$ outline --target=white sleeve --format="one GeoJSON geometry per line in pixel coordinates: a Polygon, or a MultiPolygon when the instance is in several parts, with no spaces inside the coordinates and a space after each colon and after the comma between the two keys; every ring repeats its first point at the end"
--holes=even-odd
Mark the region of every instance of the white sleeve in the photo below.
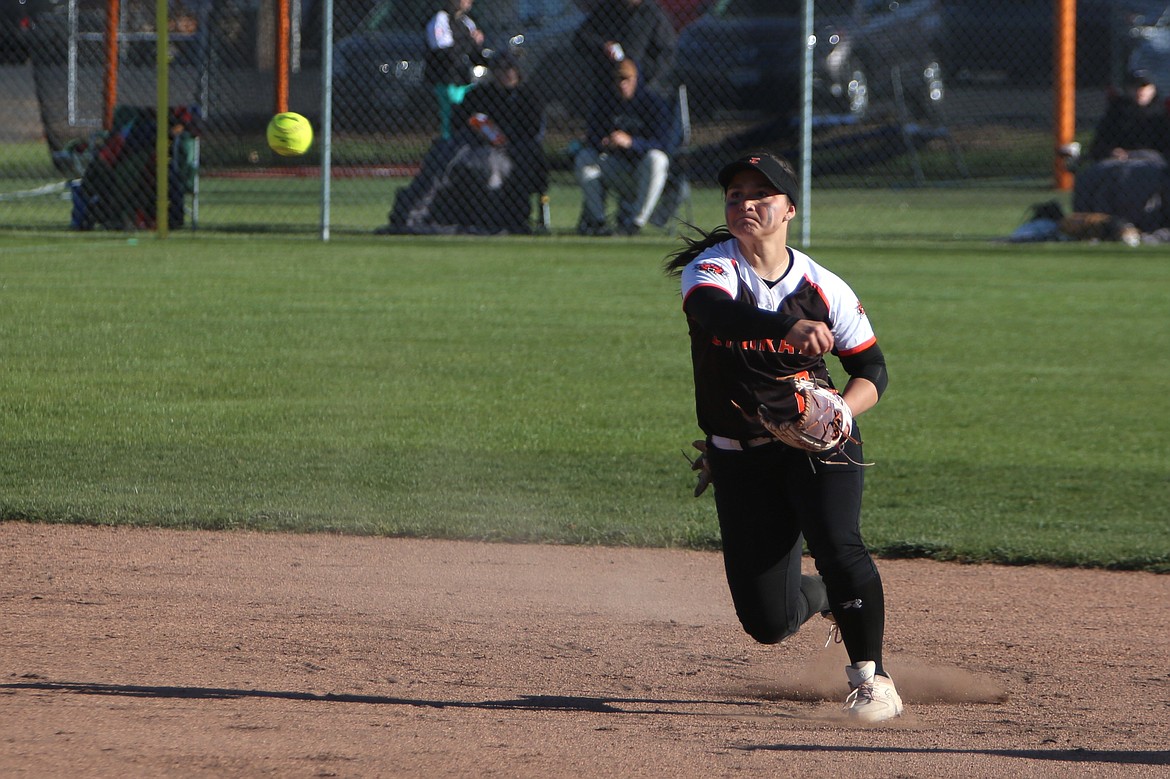
{"type": "Polygon", "coordinates": [[[874,343],[876,338],[869,319],[858,297],[844,281],[838,279],[831,286],[831,293],[828,301],[833,322],[832,329],[838,354],[847,355],[861,351],[874,343]]]}
{"type": "Polygon", "coordinates": [[[445,11],[439,11],[429,22],[426,29],[427,46],[433,50],[448,48],[454,45],[454,38],[451,30],[449,14],[445,11]]]}
{"type": "Polygon", "coordinates": [[[682,294],[684,301],[693,290],[700,287],[714,287],[724,290],[732,299],[738,296],[739,280],[734,263],[730,258],[714,256],[706,257],[701,255],[684,268],[681,276],[682,294]]]}

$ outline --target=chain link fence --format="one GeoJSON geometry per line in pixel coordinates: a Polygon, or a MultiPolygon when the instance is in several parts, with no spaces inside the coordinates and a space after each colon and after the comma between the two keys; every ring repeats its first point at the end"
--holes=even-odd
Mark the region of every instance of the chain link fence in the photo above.
{"type": "MultiPolygon", "coordinates": [[[[438,11],[458,8],[441,0],[333,0],[331,24],[323,0],[170,0],[165,35],[170,109],[169,228],[176,230],[316,232],[321,228],[326,134],[330,230],[356,233],[387,229],[392,208],[440,210],[445,198],[473,193],[480,213],[490,204],[515,211],[473,226],[473,231],[574,230],[583,204],[573,159],[586,135],[591,93],[611,87],[597,65],[619,48],[672,111],[670,181],[678,183],[660,203],[668,226],[687,196],[686,186],[707,186],[720,163],[736,152],[766,147],[798,161],[804,100],[805,0],[475,0],[467,14],[484,37],[459,67],[472,86],[465,101],[502,83],[501,71],[518,63],[536,127],[536,154],[508,160],[508,146],[455,151],[469,137],[462,105],[452,108],[452,140],[441,142],[437,67],[425,30],[438,11]],[[285,109],[308,116],[318,137],[303,156],[281,157],[266,146],[268,118],[285,109]],[[500,178],[520,180],[523,200],[490,201],[500,178]],[[330,133],[321,126],[326,61],[332,66],[330,133]],[[325,57],[322,31],[332,29],[333,46],[325,57]],[[538,175],[516,177],[535,165],[538,175]]],[[[815,0],[811,54],[812,164],[814,187],[1044,185],[1052,182],[1054,106],[1052,75],[1055,0],[815,0]]],[[[132,230],[155,228],[154,152],[157,30],[155,0],[5,0],[0,45],[0,82],[5,110],[0,116],[0,228],[132,230]]],[[[1136,56],[1149,68],[1166,2],[1077,0],[1076,133],[1086,139],[1104,109],[1106,92],[1136,56]]]]}

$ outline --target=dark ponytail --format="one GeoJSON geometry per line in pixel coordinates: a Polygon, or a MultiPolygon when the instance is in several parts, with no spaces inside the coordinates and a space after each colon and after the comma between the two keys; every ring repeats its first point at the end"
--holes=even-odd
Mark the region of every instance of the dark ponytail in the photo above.
{"type": "Polygon", "coordinates": [[[720,226],[709,232],[688,223],[687,226],[699,234],[699,238],[693,238],[685,235],[681,237],[686,245],[678,250],[668,255],[663,265],[664,272],[669,276],[681,276],[682,269],[700,254],[710,247],[733,238],[726,226],[720,226]]]}

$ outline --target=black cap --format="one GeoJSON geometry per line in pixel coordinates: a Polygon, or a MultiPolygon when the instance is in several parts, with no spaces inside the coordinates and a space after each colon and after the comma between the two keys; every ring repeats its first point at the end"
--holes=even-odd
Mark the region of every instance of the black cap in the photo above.
{"type": "Polygon", "coordinates": [[[1149,71],[1141,68],[1127,71],[1124,83],[1128,86],[1146,86],[1154,83],[1149,71]]]}
{"type": "Polygon", "coordinates": [[[718,182],[722,188],[726,190],[732,178],[741,171],[748,170],[758,170],[777,189],[783,194],[787,195],[790,201],[795,205],[797,201],[798,186],[795,176],[773,156],[761,153],[749,155],[736,160],[728,164],[721,169],[717,177],[718,182]]]}

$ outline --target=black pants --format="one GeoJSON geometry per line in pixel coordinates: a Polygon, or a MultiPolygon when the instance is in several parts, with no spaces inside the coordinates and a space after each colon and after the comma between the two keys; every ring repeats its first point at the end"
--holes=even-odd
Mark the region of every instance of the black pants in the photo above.
{"type": "MultiPolygon", "coordinates": [[[[860,512],[865,470],[836,453],[818,457],[776,442],[742,451],[726,451],[708,446],[721,533],[726,574],[736,612],[746,632],[761,643],[775,643],[795,633],[802,623],[812,615],[809,600],[801,590],[802,541],[807,542],[852,662],[874,660],[881,669],[881,646],[884,629],[884,597],[878,572],[860,534],[860,512]]],[[[855,461],[863,462],[860,444],[849,443],[846,450],[855,461]]]]}

